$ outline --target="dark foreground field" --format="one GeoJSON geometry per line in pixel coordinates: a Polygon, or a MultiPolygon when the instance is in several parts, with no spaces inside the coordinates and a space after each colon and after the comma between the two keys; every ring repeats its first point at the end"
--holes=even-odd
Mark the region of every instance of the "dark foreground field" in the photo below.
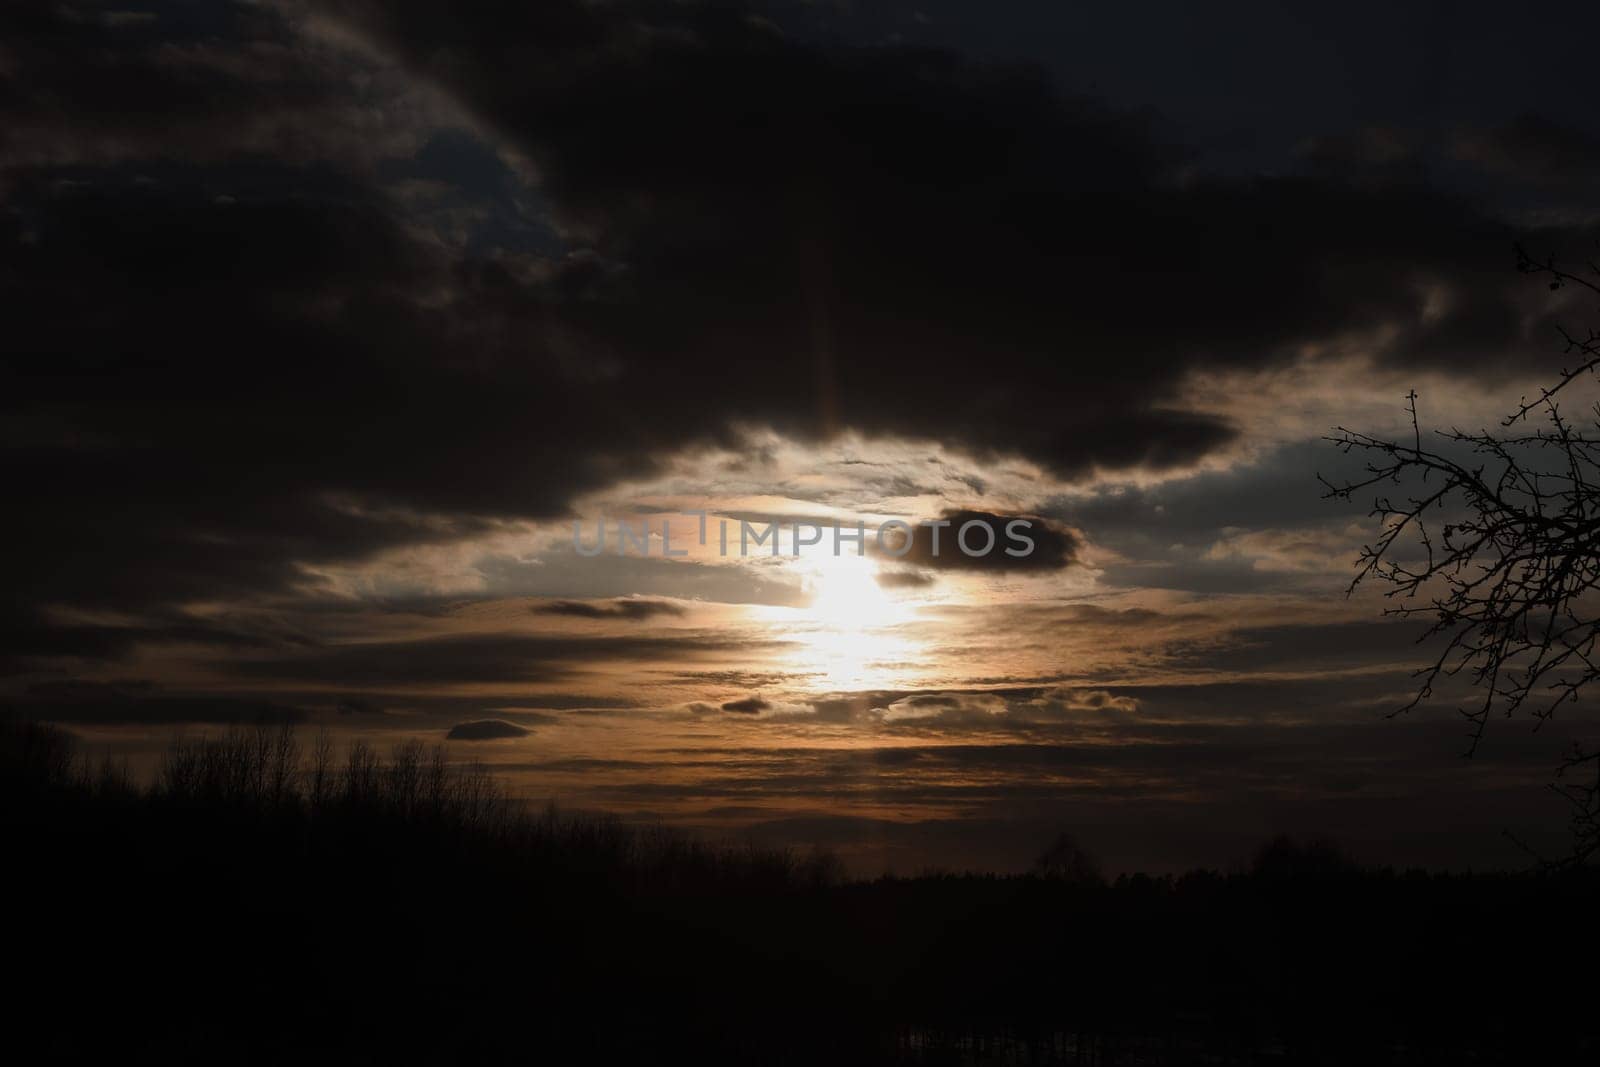
{"type": "Polygon", "coordinates": [[[1596,882],[1585,874],[1440,876],[1356,869],[1328,851],[1277,842],[1246,872],[1100,883],[1068,862],[1046,877],[957,876],[841,883],[826,860],[703,845],[598,820],[521,813],[486,776],[449,767],[425,750],[302,753],[290,735],[251,731],[175,750],[154,789],[135,789],[113,772],[85,773],[66,736],[45,727],[3,728],[4,824],[11,898],[7,940],[10,1062],[349,1064],[491,1062],[538,1064],[771,1063],[1328,1063],[1589,1064],[1600,1044],[1595,957],[1596,882]]]}

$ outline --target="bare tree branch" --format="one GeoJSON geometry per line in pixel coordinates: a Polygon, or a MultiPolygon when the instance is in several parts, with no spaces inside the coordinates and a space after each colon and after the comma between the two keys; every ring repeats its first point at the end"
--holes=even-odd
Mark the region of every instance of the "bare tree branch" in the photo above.
{"type": "MultiPolygon", "coordinates": [[[[1600,371],[1600,332],[1565,337],[1573,363],[1535,399],[1524,398],[1500,423],[1500,432],[1452,429],[1423,433],[1415,391],[1406,397],[1412,432],[1407,440],[1390,440],[1340,427],[1326,439],[1342,451],[1366,456],[1365,474],[1338,484],[1319,477],[1328,498],[1349,500],[1373,491],[1371,514],[1382,528],[1376,541],[1362,548],[1348,593],[1375,581],[1391,603],[1385,615],[1430,619],[1425,637],[1439,640],[1438,655],[1416,672],[1417,692],[1395,715],[1427,702],[1444,679],[1462,677],[1478,695],[1459,709],[1468,726],[1467,755],[1476,752],[1491,718],[1530,715],[1538,729],[1600,676],[1596,645],[1600,638],[1600,406],[1590,412],[1588,430],[1576,429],[1557,400],[1570,383],[1600,371]],[[1535,420],[1543,424],[1525,432],[1504,432],[1535,420]]],[[[1600,853],[1600,753],[1576,747],[1558,771],[1557,790],[1572,804],[1573,863],[1600,853]]],[[[1600,269],[1590,267],[1593,278],[1572,273],[1551,260],[1535,261],[1519,248],[1519,270],[1548,279],[1552,289],[1575,284],[1600,295],[1600,269]]]]}

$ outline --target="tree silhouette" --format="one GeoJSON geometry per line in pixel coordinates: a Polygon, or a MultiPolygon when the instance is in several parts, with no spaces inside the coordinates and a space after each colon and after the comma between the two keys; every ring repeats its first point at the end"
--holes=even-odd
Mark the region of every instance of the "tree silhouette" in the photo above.
{"type": "MultiPolygon", "coordinates": [[[[1362,548],[1350,591],[1371,580],[1386,587],[1387,615],[1431,619],[1425,636],[1440,639],[1438,656],[1418,671],[1418,691],[1397,715],[1426,702],[1447,679],[1460,676],[1476,691],[1460,710],[1469,726],[1468,755],[1476,751],[1491,716],[1528,714],[1541,726],[1564,704],[1575,703],[1600,673],[1595,646],[1600,637],[1600,403],[1590,407],[1580,425],[1564,413],[1559,402],[1573,382],[1594,377],[1600,364],[1600,334],[1591,329],[1585,337],[1564,333],[1570,366],[1535,398],[1524,397],[1494,431],[1421,430],[1415,391],[1406,397],[1412,432],[1408,439],[1390,440],[1340,427],[1327,439],[1345,452],[1367,456],[1365,476],[1337,484],[1319,477],[1331,498],[1346,499],[1370,489],[1377,491],[1371,513],[1383,526],[1377,541],[1362,548]],[[1386,486],[1402,486],[1403,495],[1387,496],[1386,486]]],[[[1574,850],[1567,863],[1581,863],[1600,851],[1600,750],[1576,742],[1561,764],[1554,788],[1570,801],[1574,850]]],[[[1581,275],[1548,260],[1535,260],[1518,246],[1518,270],[1545,279],[1552,290],[1575,285],[1600,296],[1600,265],[1589,264],[1581,275]]]]}
{"type": "Polygon", "coordinates": [[[1105,884],[1105,879],[1094,860],[1085,852],[1071,834],[1062,832],[1035,861],[1034,872],[1040,877],[1079,886],[1101,886],[1105,884]]]}

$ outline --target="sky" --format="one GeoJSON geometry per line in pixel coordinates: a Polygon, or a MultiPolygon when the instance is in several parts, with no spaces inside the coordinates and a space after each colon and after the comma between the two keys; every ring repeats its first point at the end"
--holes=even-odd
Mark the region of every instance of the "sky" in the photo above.
{"type": "Polygon", "coordinates": [[[1322,439],[1337,426],[1402,433],[1411,389],[1428,426],[1486,427],[1562,368],[1561,330],[1595,323],[1596,308],[1517,272],[1514,250],[1583,258],[1600,233],[1600,132],[1588,83],[1595,15],[1583,5],[1545,4],[1535,20],[1489,4],[698,3],[17,3],[0,11],[0,450],[8,488],[9,596],[0,609],[0,702],[146,769],[171,739],[281,715],[346,740],[446,740],[453,757],[488,763],[522,796],[730,837],[836,849],[856,871],[1021,867],[1065,829],[1111,870],[1226,867],[1275,832],[1333,836],[1369,862],[1462,868],[1519,862],[1507,835],[1558,840],[1565,811],[1547,788],[1556,760],[1593,717],[1581,707],[1542,727],[1498,721],[1472,760],[1450,696],[1397,718],[1424,657],[1416,623],[1385,619],[1375,590],[1346,595],[1356,554],[1376,531],[1363,503],[1325,499],[1317,477],[1350,478],[1361,466],[1322,439]],[[937,520],[999,534],[1023,519],[1035,542],[1025,558],[884,548],[882,525],[937,520]],[[860,524],[864,548],[792,550],[794,524],[860,524]],[[720,552],[718,529],[779,522],[783,551],[720,552]],[[618,552],[617,523],[652,534],[618,552]]]}

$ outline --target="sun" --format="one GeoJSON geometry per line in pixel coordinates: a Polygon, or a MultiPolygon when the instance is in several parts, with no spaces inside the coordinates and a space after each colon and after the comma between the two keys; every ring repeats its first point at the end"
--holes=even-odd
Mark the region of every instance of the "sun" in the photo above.
{"type": "Polygon", "coordinates": [[[810,575],[807,583],[813,595],[809,611],[822,623],[839,630],[860,630],[889,622],[897,612],[897,603],[877,583],[875,566],[864,558],[853,555],[822,555],[806,562],[810,575]]]}
{"type": "Polygon", "coordinates": [[[916,643],[909,638],[902,625],[910,616],[911,609],[879,586],[873,562],[858,556],[827,554],[805,561],[806,585],[812,601],[803,610],[809,622],[792,633],[794,670],[810,676],[819,684],[843,691],[891,687],[905,664],[916,658],[916,643]]]}

